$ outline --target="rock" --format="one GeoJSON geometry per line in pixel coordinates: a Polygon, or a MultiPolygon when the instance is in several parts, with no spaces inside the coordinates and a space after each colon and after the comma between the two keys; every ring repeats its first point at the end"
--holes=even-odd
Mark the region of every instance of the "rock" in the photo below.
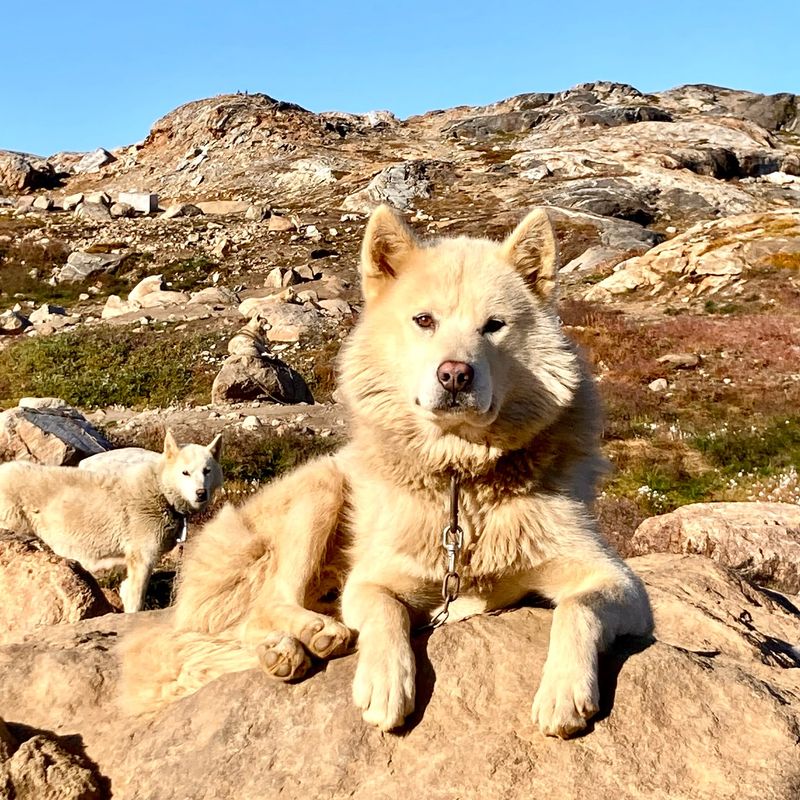
{"type": "Polygon", "coordinates": [[[147,214],[158,212],[159,199],[157,194],[146,192],[120,192],[118,195],[118,203],[131,205],[136,212],[147,214]]]}
{"type": "Polygon", "coordinates": [[[271,210],[269,206],[261,205],[250,205],[245,214],[245,218],[250,221],[261,222],[267,219],[271,216],[271,210]]]}
{"type": "Polygon", "coordinates": [[[118,317],[139,309],[138,304],[131,304],[123,300],[117,295],[111,294],[107,299],[101,313],[101,319],[106,320],[118,317]]]}
{"type": "Polygon", "coordinates": [[[263,426],[260,420],[257,416],[252,415],[245,417],[241,424],[241,428],[248,431],[253,432],[258,430],[263,426]]]}
{"type": "Polygon", "coordinates": [[[189,303],[191,299],[189,295],[184,292],[165,290],[148,293],[136,301],[140,308],[150,308],[177,305],[184,305],[189,303]]]}
{"type": "Polygon", "coordinates": [[[347,197],[342,204],[342,210],[367,213],[381,203],[386,203],[402,210],[409,208],[415,198],[431,198],[434,176],[439,177],[450,167],[439,162],[424,160],[413,160],[393,165],[382,170],[373,178],[365,188],[347,197]]]}
{"type": "Polygon", "coordinates": [[[672,238],[640,256],[632,258],[619,265],[619,269],[593,287],[586,295],[587,300],[603,300],[612,295],[649,287],[660,289],[666,275],[681,276],[689,287],[702,294],[701,286],[722,286],[752,269],[767,267],[782,256],[800,254],[800,209],[776,209],[768,212],[733,216],[717,221],[701,223],[691,227],[684,233],[672,238]],[[702,283],[706,276],[718,277],[720,281],[702,283]]]}
{"type": "Polygon", "coordinates": [[[8,409],[0,413],[0,461],[23,460],[58,466],[72,466],[85,456],[111,449],[111,443],[76,410],[70,406],[55,408],[33,408],[29,406],[8,409]]]}
{"type": "Polygon", "coordinates": [[[202,215],[204,212],[196,205],[185,203],[177,203],[169,206],[163,214],[161,215],[163,219],[169,219],[181,217],[186,217],[202,215]]]}
{"type": "Polygon", "coordinates": [[[114,162],[116,160],[114,156],[103,148],[98,149],[85,155],[74,167],[74,172],[79,174],[99,172],[102,167],[114,162]]]}
{"type": "Polygon", "coordinates": [[[230,253],[232,249],[232,243],[230,239],[224,237],[217,241],[212,250],[212,254],[217,258],[222,258],[230,253]]]}
{"type": "Polygon", "coordinates": [[[104,191],[95,191],[86,195],[84,199],[86,203],[87,203],[109,207],[112,203],[110,195],[104,191]]]}
{"type": "Polygon", "coordinates": [[[62,558],[54,553],[42,542],[34,536],[27,536],[0,529],[0,590],[4,599],[0,609],[0,642],[20,641],[41,626],[74,622],[112,612],[112,608],[94,578],[75,561],[62,558]]]}
{"type": "Polygon", "coordinates": [[[74,214],[80,218],[97,222],[106,222],[112,219],[109,208],[104,205],[99,203],[82,202],[75,209],[74,214]]]}
{"type": "Polygon", "coordinates": [[[347,301],[339,298],[333,298],[331,299],[323,299],[318,301],[318,306],[326,311],[329,315],[339,319],[352,313],[352,309],[347,301]]]}
{"type": "Polygon", "coordinates": [[[34,210],[49,211],[53,208],[53,202],[51,198],[43,195],[36,197],[32,206],[34,210]]]}
{"type": "Polygon", "coordinates": [[[313,403],[313,398],[303,378],[294,370],[278,359],[267,356],[245,355],[231,355],[225,361],[212,386],[211,400],[213,404],[259,400],[281,403],[313,403]]]}
{"type": "Polygon", "coordinates": [[[288,217],[272,214],[269,219],[268,230],[270,232],[278,232],[293,231],[299,229],[295,219],[288,217]]]}
{"type": "Polygon", "coordinates": [[[288,269],[283,272],[281,280],[281,288],[284,288],[295,285],[301,281],[300,277],[296,271],[292,269],[288,269]]]}
{"type": "Polygon", "coordinates": [[[749,502],[693,503],[670,513],[648,519],[639,525],[631,541],[631,552],[638,554],[667,552],[703,555],[737,571],[749,580],[793,594],[800,594],[800,506],[787,503],[749,502]]]}
{"type": "Polygon", "coordinates": [[[77,193],[64,197],[60,202],[60,207],[65,211],[71,211],[73,210],[84,201],[84,193],[77,193]]]}
{"type": "Polygon", "coordinates": [[[111,645],[138,623],[138,615],[111,615],[73,625],[52,627],[22,644],[0,647],[0,707],[9,720],[58,735],[80,735],[87,757],[122,797],[167,800],[207,797],[219,800],[280,796],[286,800],[313,797],[360,800],[414,796],[460,798],[591,797],[600,800],[722,800],[797,800],[797,731],[800,720],[800,657],[793,644],[800,638],[800,613],[790,600],[753,588],[707,558],[663,555],[633,559],[630,563],[648,585],[656,620],[655,642],[620,641],[601,662],[601,713],[585,736],[566,742],[544,738],[531,724],[530,704],[545,661],[552,610],[528,607],[456,622],[414,639],[418,662],[418,709],[401,735],[384,734],[364,724],[350,697],[356,658],[338,658],[297,685],[278,684],[256,670],[227,675],[147,721],[125,719],[114,706],[120,667],[111,645]]]}
{"type": "Polygon", "coordinates": [[[139,281],[129,293],[128,298],[128,302],[137,302],[147,295],[156,292],[160,292],[163,287],[163,277],[161,274],[148,276],[139,281]]]}
{"type": "Polygon", "coordinates": [[[116,273],[126,256],[121,254],[91,253],[75,251],[68,256],[66,265],[56,270],[54,276],[57,283],[77,283],[102,273],[116,273]]]}
{"type": "Polygon", "coordinates": [[[658,378],[649,383],[648,387],[651,391],[656,393],[666,391],[669,387],[668,381],[663,378],[658,378]]]}
{"type": "Polygon", "coordinates": [[[0,336],[9,335],[17,335],[23,333],[26,328],[30,327],[30,320],[18,312],[12,310],[8,310],[0,314],[0,336]]]}
{"type": "Polygon", "coordinates": [[[29,319],[32,324],[37,325],[52,322],[55,317],[65,317],[66,311],[63,307],[47,304],[43,304],[29,314],[29,319]]]}
{"type": "Polygon", "coordinates": [[[196,203],[196,205],[204,214],[211,215],[245,214],[250,209],[250,203],[246,201],[224,200],[217,200],[215,201],[205,201],[196,203]]]}
{"type": "Polygon", "coordinates": [[[135,213],[133,206],[127,203],[122,203],[118,202],[112,204],[109,210],[112,218],[131,218],[135,213]]]}
{"type": "Polygon", "coordinates": [[[322,275],[321,271],[315,271],[313,267],[309,265],[302,265],[295,268],[294,271],[297,277],[300,281],[307,282],[313,281],[319,279],[322,275]]]}
{"type": "Polygon", "coordinates": [[[83,759],[70,753],[57,740],[45,735],[35,735],[20,745],[12,757],[4,764],[0,764],[0,792],[4,789],[8,793],[1,796],[20,800],[102,800],[108,795],[98,779],[83,759]]]}
{"type": "Polygon", "coordinates": [[[51,164],[36,157],[24,154],[4,151],[0,151],[0,188],[4,188],[13,192],[20,192],[44,188],[51,188],[57,183],[57,177],[51,164]]]}
{"type": "Polygon", "coordinates": [[[269,288],[274,288],[279,289],[283,287],[283,271],[278,267],[274,267],[269,273],[265,281],[265,286],[269,288]]]}
{"type": "Polygon", "coordinates": [[[18,407],[23,408],[40,409],[52,409],[63,410],[67,412],[71,412],[75,411],[67,402],[60,398],[52,397],[23,397],[18,402],[18,407]]]}
{"type": "Polygon", "coordinates": [[[701,357],[693,353],[670,353],[658,358],[657,362],[675,369],[693,369],[697,367],[701,364],[701,357]]]}
{"type": "Polygon", "coordinates": [[[238,304],[239,300],[235,293],[223,287],[207,287],[199,291],[191,293],[191,303],[204,304],[227,306],[238,304]]]}

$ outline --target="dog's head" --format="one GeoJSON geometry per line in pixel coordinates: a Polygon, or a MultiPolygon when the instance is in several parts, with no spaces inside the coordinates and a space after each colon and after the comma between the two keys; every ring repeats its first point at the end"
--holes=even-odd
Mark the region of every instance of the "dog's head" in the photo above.
{"type": "Polygon", "coordinates": [[[561,331],[553,305],[559,254],[556,239],[545,209],[533,210],[502,243],[463,237],[421,243],[395,212],[383,205],[374,212],[366,228],[361,257],[361,276],[366,310],[341,357],[343,395],[356,414],[373,424],[431,442],[444,436],[503,450],[522,446],[570,404],[581,378],[575,355],[561,331]]]}
{"type": "Polygon", "coordinates": [[[208,446],[191,444],[179,447],[172,433],[168,430],[165,437],[163,452],[163,467],[161,475],[162,482],[173,506],[182,514],[201,511],[212,501],[215,492],[222,486],[223,478],[221,467],[218,463],[222,447],[222,437],[218,434],[208,446]]]}

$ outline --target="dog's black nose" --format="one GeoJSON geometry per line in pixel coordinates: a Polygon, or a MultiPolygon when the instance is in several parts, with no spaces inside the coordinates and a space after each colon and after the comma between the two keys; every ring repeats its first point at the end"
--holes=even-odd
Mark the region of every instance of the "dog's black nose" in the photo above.
{"type": "Polygon", "coordinates": [[[437,378],[444,389],[454,395],[460,392],[468,390],[472,384],[474,377],[474,370],[472,366],[464,362],[449,361],[445,361],[437,368],[437,378]]]}
{"type": "Polygon", "coordinates": [[[208,494],[207,490],[203,489],[198,489],[196,492],[196,496],[199,501],[204,501],[208,498],[208,494]]]}

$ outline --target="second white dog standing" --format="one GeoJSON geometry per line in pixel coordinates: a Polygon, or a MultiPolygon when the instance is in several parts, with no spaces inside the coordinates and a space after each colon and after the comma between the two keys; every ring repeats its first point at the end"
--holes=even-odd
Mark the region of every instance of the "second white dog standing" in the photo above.
{"type": "Polygon", "coordinates": [[[192,444],[180,448],[171,433],[167,431],[163,452],[141,457],[141,462],[118,466],[115,459],[109,459],[109,469],[99,463],[82,469],[36,465],[24,462],[13,462],[0,465],[0,526],[17,532],[36,535],[59,555],[79,561],[89,571],[124,565],[127,573],[119,591],[125,612],[142,610],[149,578],[160,557],[174,546],[184,527],[186,515],[204,510],[222,484],[222,471],[218,462],[221,453],[222,437],[218,436],[207,446],[192,444]]]}

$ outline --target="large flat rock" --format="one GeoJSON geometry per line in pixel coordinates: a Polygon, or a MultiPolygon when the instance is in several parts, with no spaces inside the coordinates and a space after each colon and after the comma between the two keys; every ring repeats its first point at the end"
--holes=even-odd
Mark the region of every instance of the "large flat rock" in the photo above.
{"type": "Polygon", "coordinates": [[[530,722],[530,704],[544,663],[551,616],[547,609],[524,608],[456,623],[416,640],[419,663],[418,710],[403,733],[386,735],[363,724],[349,697],[355,658],[340,658],[297,686],[278,684],[256,671],[226,676],[146,722],[127,721],[114,706],[118,670],[113,645],[140,615],[109,616],[75,625],[55,627],[23,643],[0,648],[0,706],[14,736],[20,723],[76,741],[109,781],[115,798],[171,800],[290,798],[504,798],[537,796],[706,800],[762,798],[796,800],[800,786],[797,734],[800,718],[800,613],[787,599],[759,591],[708,559],[685,556],[648,556],[630,562],[649,585],[657,622],[655,642],[623,641],[603,661],[603,712],[586,735],[571,742],[544,738],[530,722]]]}

